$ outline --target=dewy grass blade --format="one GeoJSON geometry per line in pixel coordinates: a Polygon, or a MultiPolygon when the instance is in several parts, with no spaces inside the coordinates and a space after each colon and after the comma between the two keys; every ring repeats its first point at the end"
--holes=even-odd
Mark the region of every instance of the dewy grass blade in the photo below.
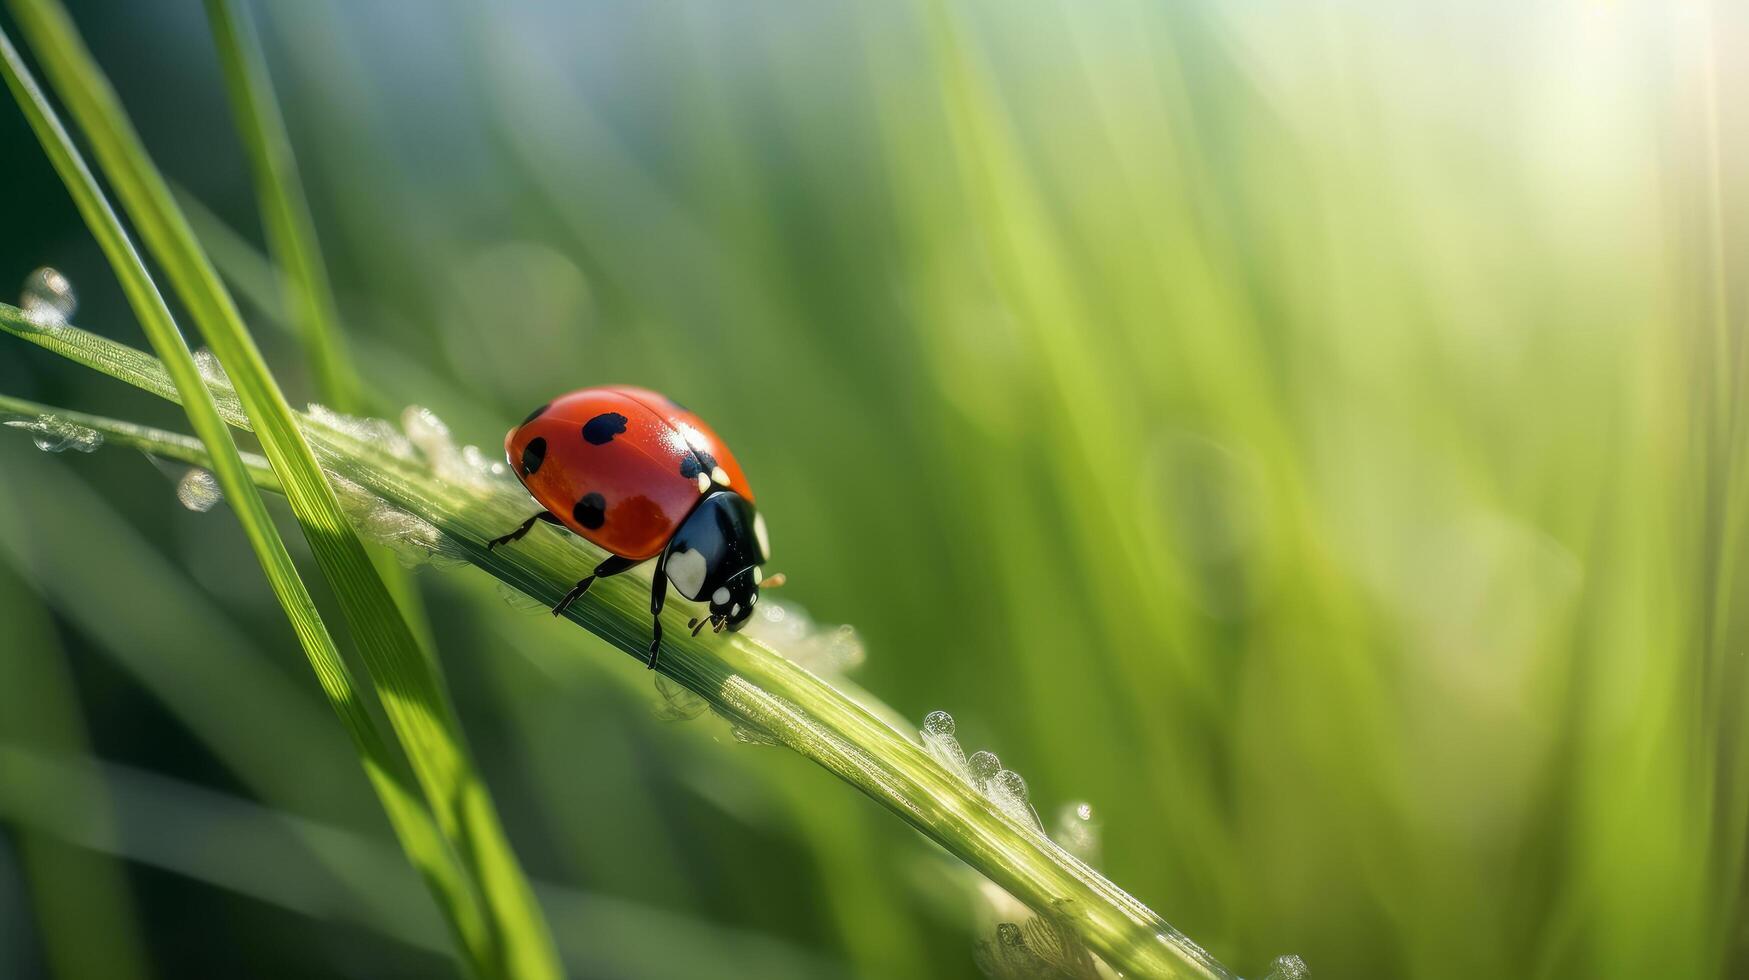
{"type": "Polygon", "coordinates": [[[98,66],[91,58],[61,5],[51,0],[13,0],[19,21],[61,96],[91,142],[98,159],[153,255],[160,261],[203,336],[227,371],[319,564],[338,598],[383,704],[442,831],[475,880],[494,937],[497,970],[516,977],[556,977],[560,972],[553,941],[483,783],[478,778],[434,658],[421,648],[354,531],[228,293],[201,249],[98,66]]]}
{"type": "MultiPolygon", "coordinates": [[[[690,636],[679,627],[687,612],[675,603],[659,670],[710,702],[720,712],[813,760],[890,810],[1030,907],[1059,921],[1124,975],[1192,980],[1233,980],[1233,975],[1160,916],[1032,828],[1023,825],[930,756],[918,742],[848,696],[746,634],[690,636]]],[[[602,554],[575,537],[533,533],[514,548],[487,550],[486,542],[527,515],[526,495],[511,479],[486,477],[466,485],[444,481],[422,460],[397,455],[345,428],[305,416],[304,429],[331,472],[441,535],[443,547],[538,600],[551,604],[602,554]]],[[[148,356],[74,327],[35,328],[19,311],[0,303],[0,328],[141,388],[174,398],[161,368],[148,356]]],[[[566,616],[643,663],[648,641],[648,579],[634,571],[599,582],[587,601],[571,605],[566,616]]],[[[53,413],[139,444],[150,432],[57,410],[53,413]]],[[[41,407],[13,402],[8,410],[27,414],[41,407]]]]}
{"type": "Polygon", "coordinates": [[[338,325],[337,307],[318,246],[315,230],[298,176],[297,165],[247,11],[232,0],[206,0],[207,13],[241,140],[248,154],[270,252],[282,269],[286,307],[308,354],[321,397],[332,409],[355,414],[364,410],[359,379],[338,325]]]}
{"type": "MultiPolygon", "coordinates": [[[[154,366],[162,394],[176,396],[210,458],[207,464],[230,499],[273,589],[304,648],[324,692],[353,739],[365,769],[406,852],[436,894],[439,905],[456,930],[463,956],[483,973],[489,934],[475,899],[444,841],[437,835],[423,806],[404,784],[395,763],[358,696],[357,688],[294,566],[197,367],[155,285],[80,155],[8,38],[0,32],[0,66],[9,87],[115,271],[147,335],[165,360],[154,366]]],[[[44,327],[12,311],[14,323],[38,330],[44,327]]]]}

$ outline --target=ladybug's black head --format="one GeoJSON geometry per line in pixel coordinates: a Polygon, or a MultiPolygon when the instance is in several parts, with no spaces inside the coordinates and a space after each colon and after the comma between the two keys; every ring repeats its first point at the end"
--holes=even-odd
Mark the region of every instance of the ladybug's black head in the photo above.
{"type": "Polygon", "coordinates": [[[733,491],[721,490],[708,494],[684,520],[671,539],[664,555],[663,570],[672,586],[685,598],[710,604],[710,622],[718,629],[738,630],[751,615],[758,599],[761,576],[760,564],[766,560],[763,523],[749,501],[733,491]]]}

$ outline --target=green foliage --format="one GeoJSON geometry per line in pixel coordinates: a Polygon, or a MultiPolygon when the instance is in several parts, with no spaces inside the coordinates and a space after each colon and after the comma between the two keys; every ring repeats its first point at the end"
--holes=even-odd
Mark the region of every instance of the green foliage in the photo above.
{"type": "Polygon", "coordinates": [[[411,858],[437,891],[457,930],[463,956],[486,975],[537,977],[559,973],[544,926],[464,748],[434,665],[424,654],[359,543],[291,417],[290,410],[244,326],[109,89],[58,4],[20,1],[18,15],[154,253],[165,266],[204,334],[234,378],[240,405],[254,423],[279,482],[343,608],[446,844],[432,839],[423,809],[408,796],[317,610],[252,485],[192,357],[118,219],[8,40],[0,36],[7,81],[121,279],[139,318],[168,367],[167,377],[208,452],[218,484],[237,501],[240,519],[331,701],[357,744],[363,762],[411,858]],[[465,863],[471,884],[452,865],[465,863]]]}
{"type": "MultiPolygon", "coordinates": [[[[1121,971],[1149,977],[1227,980],[1232,975],[1138,901],[1062,849],[966,776],[943,766],[912,738],[770,647],[739,635],[694,637],[682,628],[675,608],[659,668],[757,738],[790,747],[875,799],[1023,902],[1047,913],[1121,971]]],[[[329,415],[302,423],[339,485],[361,487],[370,497],[354,500],[354,522],[388,529],[388,542],[459,555],[544,604],[553,604],[570,588],[578,558],[595,563],[604,555],[578,538],[554,536],[494,552],[486,544],[527,512],[526,496],[509,476],[486,469],[459,469],[467,457],[391,451],[383,423],[329,415]]],[[[0,328],[165,398],[176,394],[164,370],[152,358],[73,327],[30,324],[21,312],[0,304],[0,328]]],[[[642,663],[647,656],[648,571],[602,580],[590,594],[600,600],[573,604],[565,614],[642,663]]],[[[89,415],[67,418],[154,455],[190,459],[188,440],[89,415]]],[[[28,418],[53,411],[0,397],[0,410],[28,418]]],[[[248,416],[232,410],[227,421],[248,426],[248,416]]],[[[229,402],[228,383],[216,393],[229,402]]]]}
{"type": "MultiPolygon", "coordinates": [[[[585,384],[629,382],[666,390],[711,421],[748,468],[790,584],[771,599],[856,628],[870,655],[855,679],[913,721],[949,708],[967,748],[998,748],[1049,825],[1068,802],[1091,803],[1103,848],[1089,862],[1248,978],[1299,952],[1318,978],[1704,978],[1743,975],[1749,747],[1744,646],[1744,213],[1742,23],[1725,5],[1071,3],[737,4],[494,3],[490,10],[313,1],[240,4],[281,104],[346,340],[376,413],[427,405],[465,442],[488,447],[542,399],[585,384]]],[[[973,977],[975,956],[1013,970],[1035,969],[1052,939],[887,812],[791,754],[739,743],[722,724],[652,721],[650,674],[615,651],[649,636],[634,614],[614,640],[505,605],[487,574],[420,572],[452,700],[532,878],[771,942],[799,961],[866,977],[973,977]]],[[[231,521],[183,513],[163,481],[128,451],[47,458],[18,433],[0,441],[0,476],[20,511],[0,516],[0,559],[48,603],[100,756],[219,787],[270,814],[317,814],[381,845],[393,839],[231,521]],[[223,694],[260,702],[258,725],[223,694]]],[[[72,11],[168,177],[209,210],[188,215],[294,403],[329,402],[260,203],[259,171],[197,3],[120,16],[112,3],[72,11]]],[[[237,915],[235,936],[302,973],[438,974],[447,965],[372,924],[354,928],[129,871],[154,916],[237,915]]],[[[0,278],[53,264],[82,288],[88,323],[144,347],[17,119],[11,120],[0,278]]],[[[25,400],[187,431],[170,409],[24,344],[6,344],[0,391],[25,400]]],[[[593,556],[538,528],[501,572],[548,597],[520,560],[577,578],[593,556]]],[[[212,953],[143,928],[144,953],[163,975],[225,972],[212,953]]],[[[633,975],[597,961],[540,889],[568,970],[578,975],[633,975]]],[[[716,934],[657,919],[638,945],[692,952],[716,934]]],[[[343,878],[374,909],[421,897],[412,874],[389,887],[343,878]]],[[[333,603],[295,533],[286,536],[325,614],[333,603]]],[[[591,600],[609,628],[633,581],[591,600]]]]}

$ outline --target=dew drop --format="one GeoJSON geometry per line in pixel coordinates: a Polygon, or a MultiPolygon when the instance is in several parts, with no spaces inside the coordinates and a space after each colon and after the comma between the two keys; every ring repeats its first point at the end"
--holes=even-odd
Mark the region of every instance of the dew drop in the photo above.
{"type": "Polygon", "coordinates": [[[461,459],[463,466],[479,480],[497,479],[507,476],[510,471],[503,460],[489,457],[479,447],[472,445],[464,445],[461,451],[461,459]]]}
{"type": "Polygon", "coordinates": [[[193,357],[200,375],[209,385],[230,388],[231,382],[227,373],[218,359],[207,347],[201,347],[195,351],[193,357]]]}
{"type": "Polygon", "coordinates": [[[401,419],[404,442],[429,464],[438,477],[446,481],[484,489],[493,481],[508,475],[508,469],[503,463],[489,456],[478,447],[470,445],[458,446],[452,436],[450,428],[430,409],[420,406],[410,406],[403,411],[401,419]]]}
{"type": "Polygon", "coordinates": [[[1000,759],[993,753],[987,750],[981,750],[972,754],[968,760],[968,768],[977,785],[981,788],[990,782],[1001,769],[1000,759]]]}
{"type": "Polygon", "coordinates": [[[1052,836],[1057,843],[1071,854],[1090,865],[1098,859],[1100,848],[1100,828],[1091,805],[1083,801],[1068,803],[1058,809],[1052,836]]]}
{"type": "Polygon", "coordinates": [[[242,408],[240,400],[227,373],[218,358],[206,346],[195,350],[193,356],[197,371],[222,412],[241,413],[242,408]]]}
{"type": "Polygon", "coordinates": [[[931,737],[954,736],[956,729],[955,722],[950,714],[944,711],[937,710],[931,712],[925,717],[922,728],[922,733],[926,738],[931,737]]]}
{"type": "Polygon", "coordinates": [[[425,566],[451,567],[465,562],[466,556],[437,526],[421,517],[386,502],[380,501],[355,519],[362,534],[387,546],[403,566],[410,569],[425,566]]]}
{"type": "Polygon", "coordinates": [[[843,674],[865,663],[866,655],[860,636],[854,627],[849,625],[830,626],[818,623],[801,607],[763,593],[745,630],[748,635],[765,643],[794,663],[813,673],[830,676],[843,674]]]}
{"type": "Polygon", "coordinates": [[[1023,777],[1013,770],[999,769],[986,785],[985,794],[994,804],[1011,818],[1042,833],[1042,826],[1028,799],[1028,790],[1023,777]]]}
{"type": "Polygon", "coordinates": [[[955,721],[948,712],[937,710],[926,716],[919,736],[925,749],[937,762],[964,782],[975,785],[963,749],[955,737],[955,721]]]}
{"type": "Polygon", "coordinates": [[[311,421],[348,438],[356,440],[401,459],[413,459],[414,455],[412,444],[395,426],[383,419],[356,417],[337,412],[324,406],[311,403],[306,409],[311,421]]]}
{"type": "Polygon", "coordinates": [[[429,459],[435,459],[453,452],[454,447],[449,428],[434,412],[421,406],[409,406],[402,413],[402,426],[407,438],[419,452],[429,459]]]}
{"type": "Polygon", "coordinates": [[[177,482],[176,495],[181,505],[193,512],[204,513],[210,511],[222,498],[222,491],[213,473],[203,468],[190,468],[177,482]]]}
{"type": "Polygon", "coordinates": [[[361,535],[389,548],[400,564],[408,568],[427,566],[453,566],[466,562],[467,552],[436,525],[423,517],[389,502],[357,482],[330,473],[332,482],[343,508],[361,535]]]}
{"type": "Polygon", "coordinates": [[[84,453],[93,453],[104,443],[101,432],[65,420],[53,415],[44,415],[32,420],[12,420],[5,422],[6,426],[29,432],[36,447],[44,452],[59,453],[69,450],[84,453]]]}
{"type": "Polygon", "coordinates": [[[851,624],[842,624],[829,634],[825,644],[827,661],[832,670],[842,672],[860,666],[867,657],[860,636],[851,624]]]}
{"type": "Polygon", "coordinates": [[[50,267],[41,267],[27,276],[22,287],[20,307],[27,320],[39,328],[48,329],[65,326],[77,309],[77,297],[72,285],[62,273],[50,267]]]}
{"type": "Polygon", "coordinates": [[[1285,955],[1276,958],[1272,963],[1272,970],[1266,975],[1265,980],[1304,980],[1311,974],[1301,957],[1294,955],[1285,955]]]}

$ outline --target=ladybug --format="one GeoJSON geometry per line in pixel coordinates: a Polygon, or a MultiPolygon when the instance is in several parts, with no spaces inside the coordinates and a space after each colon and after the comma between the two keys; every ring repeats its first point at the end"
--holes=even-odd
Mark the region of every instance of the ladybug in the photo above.
{"type": "Polygon", "coordinates": [[[596,579],[617,574],[655,558],[652,587],[653,638],[649,648],[649,667],[657,663],[662,635],[660,617],[669,584],[684,598],[710,604],[707,618],[690,622],[695,636],[708,623],[714,631],[739,630],[753,612],[761,585],[780,585],[781,575],[762,582],[760,568],[770,554],[765,524],[739,464],[717,435],[698,417],[659,393],[627,385],[581,389],[544,404],[508,433],[505,442],[508,464],[543,511],[488,545],[489,549],[521,539],[538,520],[563,527],[611,553],[553,607],[555,617],[586,593],[596,579]]]}

